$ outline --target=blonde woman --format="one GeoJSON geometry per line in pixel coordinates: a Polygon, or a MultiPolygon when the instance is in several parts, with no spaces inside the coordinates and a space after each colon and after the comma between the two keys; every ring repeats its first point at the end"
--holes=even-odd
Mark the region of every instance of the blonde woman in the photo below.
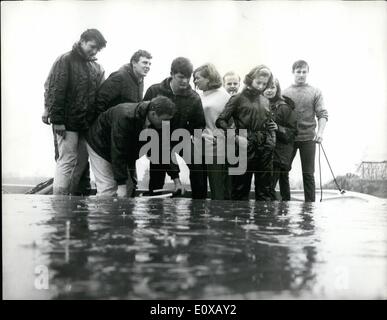
{"type": "Polygon", "coordinates": [[[218,200],[230,199],[230,183],[226,163],[220,159],[225,159],[225,142],[223,130],[217,129],[215,122],[223,110],[230,97],[226,90],[222,86],[222,80],[220,75],[214,65],[208,63],[201,66],[196,69],[193,74],[196,88],[202,91],[200,95],[202,102],[206,124],[206,128],[203,133],[204,143],[204,152],[208,159],[212,157],[212,164],[207,161],[207,171],[211,194],[211,199],[218,200]]]}

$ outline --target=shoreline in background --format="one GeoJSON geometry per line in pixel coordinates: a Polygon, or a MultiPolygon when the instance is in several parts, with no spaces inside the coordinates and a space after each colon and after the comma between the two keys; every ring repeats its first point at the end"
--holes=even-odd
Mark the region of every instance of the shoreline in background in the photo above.
{"type": "MultiPolygon", "coordinates": [[[[347,191],[352,191],[371,195],[382,198],[387,198],[387,180],[385,179],[376,180],[366,179],[362,179],[358,176],[354,174],[347,174],[344,176],[337,176],[336,180],[339,186],[343,189],[347,191]]],[[[336,189],[335,183],[332,179],[332,181],[328,183],[323,185],[323,189],[336,189]]]]}
{"type": "MultiPolygon", "coordinates": [[[[370,180],[363,180],[355,175],[347,175],[345,176],[337,176],[337,182],[341,188],[347,191],[352,191],[366,194],[382,198],[387,198],[387,180],[378,180],[374,181],[370,180]]],[[[2,194],[23,194],[30,190],[38,184],[51,179],[48,177],[31,177],[29,178],[14,178],[2,179],[2,194]]],[[[333,190],[337,189],[334,180],[328,183],[323,185],[323,190],[329,189],[333,190]]],[[[147,181],[143,180],[138,181],[138,189],[147,189],[147,181]]],[[[173,190],[174,186],[173,182],[166,182],[163,189],[173,190]]],[[[186,190],[190,190],[190,185],[183,182],[183,185],[186,190]]],[[[295,187],[290,189],[293,191],[303,189],[295,187]]],[[[251,191],[254,191],[254,185],[252,185],[251,191]]],[[[95,186],[94,181],[92,181],[92,186],[95,186]]],[[[316,185],[316,190],[319,188],[316,185]]]]}

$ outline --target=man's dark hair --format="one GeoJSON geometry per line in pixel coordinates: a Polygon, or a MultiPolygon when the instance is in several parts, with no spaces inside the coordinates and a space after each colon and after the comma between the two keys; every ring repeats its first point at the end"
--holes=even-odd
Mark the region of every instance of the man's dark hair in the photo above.
{"type": "Polygon", "coordinates": [[[194,73],[194,78],[197,73],[198,73],[203,77],[209,80],[207,87],[208,90],[217,89],[221,87],[222,86],[222,82],[221,77],[219,73],[216,69],[214,65],[210,63],[207,63],[197,68],[193,73],[194,73]]]}
{"type": "Polygon", "coordinates": [[[176,111],[176,107],[174,103],[168,98],[164,96],[157,96],[151,100],[149,107],[149,111],[155,111],[158,116],[164,115],[168,115],[172,116],[174,115],[176,111]]]}
{"type": "Polygon", "coordinates": [[[292,72],[296,71],[295,70],[295,69],[300,68],[307,67],[309,72],[309,66],[307,62],[303,60],[297,60],[292,66],[292,72]]]}
{"type": "Polygon", "coordinates": [[[130,63],[133,64],[133,62],[138,62],[142,56],[148,59],[152,59],[152,55],[147,51],[145,50],[141,50],[141,49],[137,51],[131,56],[130,63]]]}
{"type": "Polygon", "coordinates": [[[101,33],[101,32],[96,29],[88,29],[82,33],[80,38],[81,42],[82,40],[86,42],[89,41],[95,40],[99,49],[101,49],[105,47],[107,42],[101,33]]]}
{"type": "Polygon", "coordinates": [[[188,59],[184,57],[179,57],[175,59],[174,59],[171,65],[171,75],[178,74],[176,73],[181,73],[187,77],[191,77],[193,70],[193,66],[189,59],[188,59]]]}

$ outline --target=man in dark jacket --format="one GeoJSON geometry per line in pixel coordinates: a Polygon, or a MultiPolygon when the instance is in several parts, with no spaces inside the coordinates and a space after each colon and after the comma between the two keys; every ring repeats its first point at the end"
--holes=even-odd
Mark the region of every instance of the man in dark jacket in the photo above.
{"type": "MultiPolygon", "coordinates": [[[[88,131],[86,137],[88,150],[92,169],[95,176],[97,188],[97,195],[104,196],[114,196],[123,197],[127,196],[128,167],[133,167],[136,161],[139,157],[139,152],[142,145],[139,138],[142,130],[148,128],[160,129],[163,121],[169,121],[173,116],[176,110],[174,103],[165,97],[160,96],[153,99],[149,102],[131,103],[123,103],[109,109],[100,115],[88,131]]],[[[133,179],[133,175],[129,178],[133,179]]]]}
{"type": "MultiPolygon", "coordinates": [[[[152,55],[148,52],[144,50],[137,50],[132,56],[129,64],[125,64],[117,71],[112,73],[104,82],[99,89],[96,98],[96,106],[91,120],[95,120],[99,114],[120,103],[134,103],[139,102],[143,99],[144,79],[150,70],[152,55]]],[[[131,171],[129,174],[134,178],[132,179],[128,179],[128,184],[127,188],[129,195],[133,197],[137,182],[136,167],[127,169],[131,171]]]]}
{"type": "Polygon", "coordinates": [[[94,106],[97,89],[104,79],[104,72],[101,66],[95,62],[97,52],[106,46],[106,41],[101,33],[95,29],[89,29],[82,33],[79,41],[75,43],[71,51],[58,57],[51,69],[45,84],[45,104],[58,144],[58,156],[54,180],[54,194],[72,194],[77,187],[82,173],[87,166],[88,158],[85,142],[83,138],[84,133],[89,127],[88,117],[94,106]]]}
{"type": "Polygon", "coordinates": [[[270,192],[271,182],[273,152],[275,144],[275,131],[277,127],[271,117],[269,102],[262,94],[266,87],[271,85],[272,79],[272,75],[270,70],[265,66],[261,65],[252,69],[246,76],[244,82],[246,86],[242,92],[231,97],[224,110],[219,116],[216,122],[216,127],[226,130],[230,128],[229,120],[233,118],[238,133],[240,129],[247,129],[247,140],[240,135],[237,135],[236,140],[240,148],[247,148],[247,170],[244,174],[230,176],[232,185],[231,200],[248,200],[250,191],[252,175],[254,174],[255,182],[255,196],[256,200],[271,200],[270,192]]]}
{"type": "MultiPolygon", "coordinates": [[[[187,58],[181,57],[174,59],[171,65],[171,76],[160,83],[151,86],[147,91],[144,97],[145,102],[159,95],[170,98],[175,104],[177,109],[176,113],[171,121],[171,131],[178,129],[187,129],[193,137],[194,133],[194,129],[204,129],[206,125],[204,115],[204,113],[200,97],[191,87],[189,83],[193,70],[193,65],[187,58]]],[[[151,191],[163,188],[166,172],[175,183],[175,191],[181,190],[184,193],[179,177],[179,167],[171,161],[171,164],[162,164],[160,160],[159,164],[150,163],[150,172],[149,190],[151,191]]],[[[195,164],[191,160],[191,164],[187,164],[190,171],[190,180],[192,192],[192,198],[197,199],[203,199],[207,197],[207,185],[206,166],[204,163],[200,164],[195,164]]],[[[193,144],[190,150],[194,150],[193,144]]],[[[171,147],[173,148],[172,142],[171,147]]]]}
{"type": "Polygon", "coordinates": [[[277,200],[275,188],[279,181],[281,200],[286,201],[290,201],[290,195],[289,172],[291,167],[294,139],[297,133],[297,125],[296,114],[294,110],[294,102],[289,98],[282,96],[279,81],[275,79],[272,85],[264,91],[264,96],[268,98],[270,102],[270,107],[274,120],[278,127],[276,134],[276,145],[274,150],[273,163],[273,171],[271,191],[272,200],[277,200]]]}
{"type": "Polygon", "coordinates": [[[96,105],[94,117],[96,118],[101,113],[113,106],[115,106],[121,103],[131,102],[133,103],[141,101],[143,97],[144,83],[144,78],[148,73],[150,69],[152,56],[150,53],[144,50],[138,50],[131,56],[130,63],[122,66],[119,70],[112,73],[104,82],[99,89],[96,98],[96,105]]]}

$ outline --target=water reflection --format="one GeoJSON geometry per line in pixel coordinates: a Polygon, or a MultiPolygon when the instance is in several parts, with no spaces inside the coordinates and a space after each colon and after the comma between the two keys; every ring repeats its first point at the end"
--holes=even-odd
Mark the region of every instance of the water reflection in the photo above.
{"type": "MultiPolygon", "coordinates": [[[[239,202],[180,199],[130,199],[70,198],[54,197],[43,197],[33,215],[39,216],[39,222],[34,225],[41,230],[41,244],[37,249],[47,262],[50,273],[50,297],[56,299],[182,299],[259,298],[312,296],[323,297],[326,293],[334,295],[328,288],[332,278],[326,277],[327,269],[336,262],[326,254],[330,244],[325,235],[333,229],[326,229],[340,217],[333,216],[326,206],[311,203],[293,202],[266,202],[244,201],[239,202]]],[[[355,237],[350,240],[361,246],[363,255],[374,250],[376,243],[366,243],[355,237]]],[[[375,214],[373,224],[374,232],[387,225],[386,215],[375,214]]],[[[23,196],[23,209],[26,213],[36,198],[23,196]]],[[[380,265],[385,265],[386,257],[379,254],[378,275],[381,281],[387,278],[380,271],[380,265]]],[[[387,238],[379,237],[377,248],[387,248],[387,238]]],[[[362,264],[365,260],[355,255],[346,259],[362,264]]],[[[5,217],[10,224],[18,217],[10,214],[5,217]]],[[[367,293],[373,294],[369,287],[367,293]]],[[[384,280],[384,290],[387,285],[384,280]]]]}
{"type": "Polygon", "coordinates": [[[53,271],[51,282],[55,287],[54,291],[59,293],[55,298],[63,299],[68,298],[74,299],[97,298],[101,295],[101,290],[108,297],[114,293],[124,294],[131,288],[130,277],[125,277],[125,272],[121,275],[135,260],[135,253],[127,249],[135,243],[133,234],[134,224],[130,214],[131,208],[123,205],[113,199],[103,200],[96,199],[92,202],[81,198],[68,200],[51,197],[52,218],[48,220],[47,224],[54,226],[55,230],[48,239],[51,248],[49,252],[50,262],[49,269],[53,271]]]}

